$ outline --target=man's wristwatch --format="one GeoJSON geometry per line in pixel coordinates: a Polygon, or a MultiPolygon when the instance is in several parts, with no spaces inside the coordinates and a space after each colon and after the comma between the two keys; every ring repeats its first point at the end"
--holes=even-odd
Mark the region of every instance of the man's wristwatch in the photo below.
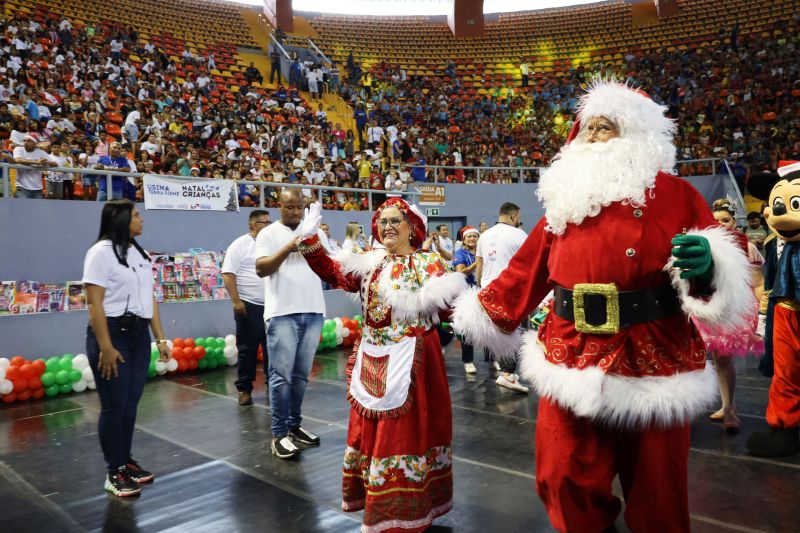
{"type": "Polygon", "coordinates": [[[168,344],[168,340],[166,339],[157,339],[156,342],[156,344],[168,344]]]}

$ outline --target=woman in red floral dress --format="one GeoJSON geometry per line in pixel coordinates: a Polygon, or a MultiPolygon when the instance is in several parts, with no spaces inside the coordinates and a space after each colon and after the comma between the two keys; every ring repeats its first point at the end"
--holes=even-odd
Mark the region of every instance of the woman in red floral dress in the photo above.
{"type": "MultiPolygon", "coordinates": [[[[449,391],[440,341],[434,326],[449,313],[450,302],[467,287],[464,274],[453,272],[437,254],[420,250],[426,234],[426,219],[417,208],[398,198],[391,198],[377,210],[372,220],[372,232],[386,248],[367,252],[342,254],[334,258],[326,255],[315,233],[300,242],[299,247],[312,269],[325,281],[361,295],[364,320],[363,337],[355,346],[347,366],[348,400],[352,404],[343,467],[343,510],[348,511],[364,510],[363,533],[424,531],[436,517],[448,513],[452,504],[452,417],[449,391]]],[[[320,219],[318,204],[313,204],[307,218],[320,219]]]]}

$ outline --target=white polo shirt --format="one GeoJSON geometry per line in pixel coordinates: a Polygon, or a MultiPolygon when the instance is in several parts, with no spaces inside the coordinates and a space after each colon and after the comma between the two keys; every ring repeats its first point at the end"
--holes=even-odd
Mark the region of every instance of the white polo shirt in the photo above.
{"type": "Polygon", "coordinates": [[[483,263],[480,283],[481,287],[486,287],[505,270],[511,259],[527,238],[527,234],[522,230],[503,223],[499,223],[482,233],[477,244],[476,257],[482,258],[483,263]]]}
{"type": "MultiPolygon", "coordinates": [[[[267,278],[264,297],[265,305],[264,317],[266,321],[273,317],[299,313],[325,313],[325,303],[320,278],[313,272],[300,252],[293,252],[286,258],[277,271],[267,278]]],[[[298,238],[298,229],[292,230],[279,221],[261,230],[256,239],[256,258],[274,255],[289,242],[298,238]]]]}
{"type": "Polygon", "coordinates": [[[126,310],[142,318],[151,319],[153,315],[153,274],[150,259],[145,259],[135,247],[129,246],[127,253],[128,268],[120,264],[114,253],[111,240],[100,240],[87,251],[84,262],[82,282],[106,288],[103,303],[104,312],[107,317],[117,317],[123,315],[126,310]]]}
{"type": "Polygon", "coordinates": [[[265,278],[261,278],[256,274],[255,265],[256,239],[248,233],[234,240],[227,249],[221,271],[225,273],[230,273],[236,275],[236,286],[241,299],[255,305],[263,305],[265,292],[265,278]]]}
{"type": "MultiPolygon", "coordinates": [[[[42,181],[43,170],[40,168],[32,169],[17,169],[17,179],[16,177],[17,186],[26,190],[33,191],[42,190],[42,181]]],[[[42,159],[53,160],[51,155],[39,148],[36,148],[30,152],[26,150],[24,146],[19,146],[14,148],[13,155],[14,159],[22,159],[32,161],[42,159]]]]}

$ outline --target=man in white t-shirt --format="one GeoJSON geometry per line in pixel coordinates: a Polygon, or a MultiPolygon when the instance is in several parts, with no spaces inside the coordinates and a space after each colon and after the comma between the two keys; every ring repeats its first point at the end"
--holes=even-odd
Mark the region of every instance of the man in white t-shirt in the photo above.
{"type": "MultiPolygon", "coordinates": [[[[496,225],[482,233],[477,244],[476,257],[476,279],[480,287],[486,287],[506,269],[511,259],[527,238],[526,232],[518,228],[521,222],[521,212],[518,206],[507,201],[501,206],[498,221],[496,225]]],[[[504,360],[499,362],[494,361],[494,367],[502,372],[496,381],[498,385],[517,392],[528,393],[528,388],[519,383],[519,377],[515,372],[516,362],[504,360]]]]}
{"type": "Polygon", "coordinates": [[[235,383],[239,396],[239,405],[251,405],[253,384],[256,374],[258,347],[262,347],[265,377],[268,375],[268,351],[264,318],[265,279],[257,275],[255,266],[256,238],[260,231],[270,224],[269,212],[262,210],[252,210],[248,220],[248,233],[234,240],[227,249],[221,270],[224,283],[232,302],[236,329],[236,341],[238,353],[237,379],[235,383]]]}
{"type": "Polygon", "coordinates": [[[448,226],[444,224],[440,224],[437,228],[437,232],[433,237],[431,250],[440,255],[446,261],[452,261],[454,252],[454,242],[449,236],[449,230],[448,226]]]}
{"type": "MultiPolygon", "coordinates": [[[[48,166],[56,166],[57,164],[48,153],[37,147],[37,143],[35,137],[28,135],[24,135],[23,146],[14,147],[13,156],[16,163],[25,165],[48,166]]],[[[17,172],[15,198],[42,198],[42,169],[18,169],[17,172]]]]}
{"type": "Polygon", "coordinates": [[[309,374],[319,342],[325,308],[321,281],[296,249],[305,205],[302,193],[297,189],[284,189],[279,194],[280,219],[259,233],[256,240],[256,271],[260,277],[269,277],[265,285],[265,318],[269,351],[269,395],[272,418],[272,453],[283,460],[293,457],[301,450],[294,444],[317,445],[321,442],[319,437],[301,428],[301,408],[309,374]]]}
{"type": "Polygon", "coordinates": [[[383,128],[376,124],[372,124],[367,130],[367,142],[372,149],[379,148],[384,132],[383,128]]]}

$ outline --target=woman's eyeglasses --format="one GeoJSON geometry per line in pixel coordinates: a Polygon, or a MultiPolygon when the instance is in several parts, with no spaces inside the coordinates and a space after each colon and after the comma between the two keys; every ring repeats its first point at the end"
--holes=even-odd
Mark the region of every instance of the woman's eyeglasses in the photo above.
{"type": "Polygon", "coordinates": [[[396,228],[405,220],[400,217],[394,217],[392,218],[379,218],[377,221],[377,225],[382,228],[384,228],[388,225],[396,228]]]}

